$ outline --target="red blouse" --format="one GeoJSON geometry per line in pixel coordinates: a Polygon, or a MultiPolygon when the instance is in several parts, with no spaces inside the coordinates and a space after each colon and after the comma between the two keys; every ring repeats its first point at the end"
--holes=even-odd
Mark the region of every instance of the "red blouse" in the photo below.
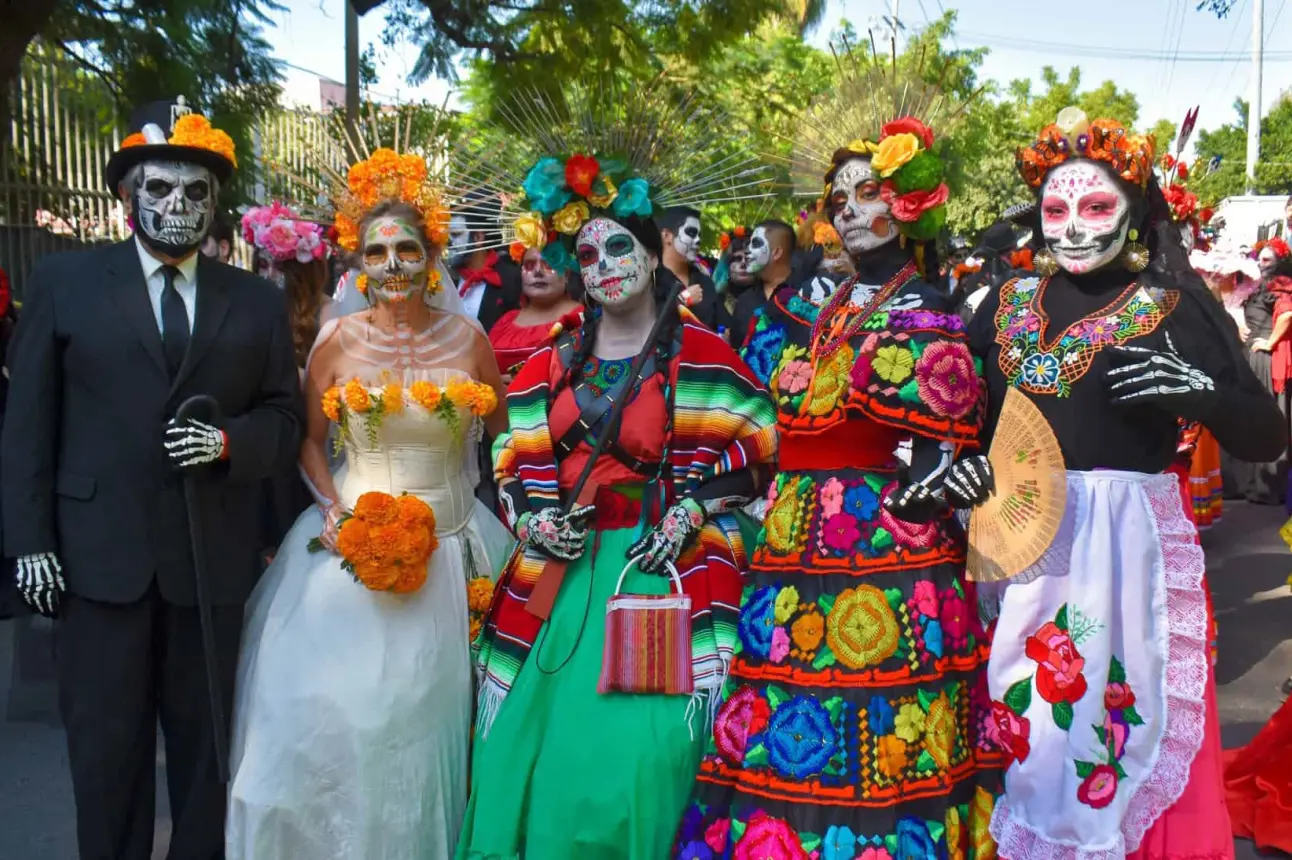
{"type": "Polygon", "coordinates": [[[520,310],[511,310],[500,317],[488,334],[500,371],[505,374],[515,369],[547,342],[555,321],[529,326],[516,325],[516,320],[520,310]]]}

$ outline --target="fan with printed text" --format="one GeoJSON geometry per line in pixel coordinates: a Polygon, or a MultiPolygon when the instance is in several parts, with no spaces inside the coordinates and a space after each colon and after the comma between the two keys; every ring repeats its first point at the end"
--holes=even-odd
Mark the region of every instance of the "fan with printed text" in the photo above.
{"type": "Polygon", "coordinates": [[[981,582],[1001,581],[1018,575],[1036,563],[1055,540],[1062,522],[1066,504],[1066,472],[1060,446],[1046,419],[1027,396],[1012,388],[1007,393],[988,458],[994,471],[995,491],[988,501],[973,510],[968,529],[969,547],[966,576],[971,580],[981,582]]]}

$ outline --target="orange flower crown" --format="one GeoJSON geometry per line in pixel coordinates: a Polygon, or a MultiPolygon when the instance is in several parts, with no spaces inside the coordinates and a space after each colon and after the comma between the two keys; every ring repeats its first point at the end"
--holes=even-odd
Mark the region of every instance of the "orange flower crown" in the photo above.
{"type": "MultiPolygon", "coordinates": [[[[167,142],[174,146],[183,146],[207,150],[226,158],[236,169],[237,165],[235,146],[230,136],[223,131],[213,127],[208,119],[196,113],[188,113],[178,118],[175,122],[171,136],[167,142]]],[[[124,149],[147,144],[147,140],[141,132],[129,134],[123,141],[120,148],[124,149]]]]}
{"type": "Polygon", "coordinates": [[[396,200],[410,205],[421,214],[426,225],[425,236],[432,244],[442,248],[448,241],[449,210],[444,189],[430,178],[425,159],[412,153],[399,154],[389,147],[375,149],[371,156],[352,165],[347,172],[344,186],[334,188],[332,200],[335,211],[335,242],[343,249],[354,252],[359,246],[359,226],[365,214],[383,201],[396,200]]]}
{"type": "Polygon", "coordinates": [[[1044,128],[1036,141],[1016,153],[1016,165],[1024,181],[1032,188],[1040,188],[1048,172],[1073,158],[1085,158],[1107,163],[1120,178],[1144,190],[1153,171],[1155,142],[1152,136],[1132,134],[1123,124],[1115,120],[1102,118],[1091,121],[1080,108],[1070,107],[1060,112],[1055,123],[1044,128]]]}

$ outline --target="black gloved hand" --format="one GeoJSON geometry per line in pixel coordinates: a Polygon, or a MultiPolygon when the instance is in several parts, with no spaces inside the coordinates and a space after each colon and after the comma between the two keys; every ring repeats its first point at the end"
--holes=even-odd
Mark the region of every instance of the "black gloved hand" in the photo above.
{"type": "Polygon", "coordinates": [[[983,455],[974,455],[957,461],[951,468],[944,482],[944,491],[947,503],[952,507],[958,509],[969,509],[985,503],[995,491],[995,483],[994,472],[987,457],[983,455]]]}

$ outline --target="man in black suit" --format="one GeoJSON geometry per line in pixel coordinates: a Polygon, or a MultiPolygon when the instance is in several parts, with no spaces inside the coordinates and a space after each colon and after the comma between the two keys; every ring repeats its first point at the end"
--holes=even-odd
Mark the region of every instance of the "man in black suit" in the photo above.
{"type": "MultiPolygon", "coordinates": [[[[519,307],[521,298],[521,278],[518,266],[491,248],[497,244],[496,226],[500,204],[496,197],[478,191],[468,194],[462,204],[451,214],[449,225],[448,263],[453,273],[466,313],[477,320],[487,334],[504,314],[519,307]]],[[[491,465],[484,474],[493,473],[491,465]]]]}
{"type": "Polygon", "coordinates": [[[148,860],[153,852],[156,724],[163,726],[172,823],[170,860],[208,860],[222,856],[226,790],[218,775],[190,538],[182,481],[196,469],[201,485],[194,514],[205,537],[206,602],[211,606],[220,703],[228,725],[244,603],[260,572],[258,514],[262,479],[282,472],[296,457],[304,420],[284,296],[268,282],[197,253],[213,217],[218,189],[233,171],[232,143],[184,116],[181,105],[154,105],[140,116],[144,142],[117,151],[106,167],[106,184],[124,200],[136,228],[135,237],[110,247],[44,257],[27,281],[25,307],[10,350],[10,407],[1,445],[5,555],[17,558],[19,592],[35,610],[59,617],[56,630],[61,710],[68,738],[81,860],[148,860]],[[198,394],[213,397],[223,418],[176,420],[179,404],[198,394]]]}

